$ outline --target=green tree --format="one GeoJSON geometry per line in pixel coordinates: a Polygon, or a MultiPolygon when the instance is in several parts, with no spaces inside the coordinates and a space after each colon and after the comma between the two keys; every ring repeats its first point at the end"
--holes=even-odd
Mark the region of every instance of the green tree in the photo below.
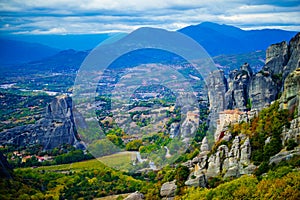
{"type": "Polygon", "coordinates": [[[139,140],[134,140],[127,143],[126,146],[126,150],[131,151],[138,151],[139,149],[143,144],[142,140],[138,139],[139,140]]]}

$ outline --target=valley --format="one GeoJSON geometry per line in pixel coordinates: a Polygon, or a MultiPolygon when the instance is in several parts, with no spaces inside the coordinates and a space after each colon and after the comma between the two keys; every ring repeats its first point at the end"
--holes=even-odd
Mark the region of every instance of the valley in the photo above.
{"type": "MultiPolygon", "coordinates": [[[[0,199],[97,199],[102,197],[120,199],[161,199],[290,199],[300,198],[299,190],[300,186],[300,84],[299,80],[300,34],[298,33],[288,42],[282,42],[270,45],[267,49],[261,50],[256,48],[251,53],[248,48],[235,54],[216,54],[212,59],[217,68],[204,78],[193,66],[181,57],[161,50],[145,49],[128,53],[117,59],[101,73],[97,71],[91,71],[92,76],[82,80],[98,77],[98,84],[86,87],[90,83],[80,82],[80,66],[90,51],[65,50],[49,57],[10,67],[2,65],[0,77],[0,146],[1,164],[0,199]]],[[[203,24],[195,29],[212,28],[213,24],[203,24]]],[[[191,27],[179,31],[188,34],[191,27]]],[[[227,51],[236,52],[238,48],[233,47],[227,51]]],[[[230,31],[239,31],[231,27],[230,31]]],[[[240,43],[239,48],[245,47],[240,43]]]]}

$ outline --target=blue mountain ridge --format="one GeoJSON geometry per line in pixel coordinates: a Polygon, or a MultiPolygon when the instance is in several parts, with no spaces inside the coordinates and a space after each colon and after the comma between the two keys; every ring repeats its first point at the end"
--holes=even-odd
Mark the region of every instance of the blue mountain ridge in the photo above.
{"type": "MultiPolygon", "coordinates": [[[[209,22],[204,22],[197,25],[188,26],[178,31],[192,38],[202,45],[205,50],[212,56],[223,55],[242,54],[252,52],[259,50],[265,50],[270,45],[282,41],[289,41],[297,32],[273,29],[253,30],[246,31],[236,27],[227,25],[222,25],[209,22]]],[[[28,35],[0,36],[0,42],[1,46],[0,51],[0,65],[14,64],[18,64],[36,61],[40,61],[47,62],[47,57],[51,58],[52,65],[55,59],[52,57],[61,50],[74,49],[75,51],[90,50],[96,47],[101,42],[108,38],[114,34],[87,34],[85,35],[28,35]],[[17,41],[17,39],[24,40],[22,41],[17,41]],[[29,43],[23,41],[25,40],[29,41],[29,43]],[[39,42],[39,44],[31,42],[39,42]],[[45,45],[51,45],[51,47],[45,45]]],[[[159,54],[154,57],[158,60],[163,60],[165,55],[159,54]]],[[[149,56],[145,56],[144,59],[149,59],[149,56]]],[[[139,60],[143,59],[142,56],[139,60]]]]}
{"type": "Polygon", "coordinates": [[[217,23],[206,22],[196,25],[188,26],[178,31],[192,38],[202,45],[207,52],[212,56],[220,55],[225,54],[235,54],[246,53],[255,51],[260,50],[265,50],[269,46],[280,41],[288,41],[298,32],[275,29],[249,30],[243,30],[233,26],[216,24],[217,23]]]}

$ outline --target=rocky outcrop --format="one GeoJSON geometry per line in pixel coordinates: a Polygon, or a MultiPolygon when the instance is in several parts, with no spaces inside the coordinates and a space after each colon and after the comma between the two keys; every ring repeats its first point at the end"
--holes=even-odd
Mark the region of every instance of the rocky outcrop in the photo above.
{"type": "Polygon", "coordinates": [[[238,177],[245,174],[249,174],[253,173],[256,168],[256,166],[252,164],[250,160],[251,154],[251,146],[249,138],[242,135],[235,137],[232,143],[230,150],[227,145],[221,145],[217,148],[216,152],[208,156],[210,152],[202,152],[190,162],[193,167],[190,175],[188,179],[185,183],[188,186],[195,186],[206,187],[207,183],[207,179],[211,177],[215,177],[221,174],[224,174],[224,177],[238,177]]]}
{"type": "Polygon", "coordinates": [[[218,175],[222,170],[222,167],[224,159],[228,156],[228,148],[226,145],[223,145],[219,146],[216,153],[211,155],[208,159],[208,167],[206,172],[206,176],[209,178],[210,177],[214,177],[218,175]]]}
{"type": "Polygon", "coordinates": [[[289,49],[288,53],[289,57],[286,66],[284,66],[283,73],[283,80],[285,80],[285,79],[289,74],[295,70],[300,67],[300,58],[299,60],[300,54],[300,33],[297,34],[297,35],[290,40],[289,45],[289,49]]]}
{"type": "Polygon", "coordinates": [[[145,198],[143,194],[137,191],[136,192],[131,194],[124,199],[125,200],[143,200],[145,198]]]}
{"type": "Polygon", "coordinates": [[[189,186],[198,187],[203,187],[203,188],[207,187],[207,181],[206,177],[204,173],[201,174],[196,176],[192,173],[189,177],[187,181],[186,180],[185,185],[189,186]]]}
{"type": "Polygon", "coordinates": [[[284,41],[283,42],[271,45],[271,46],[267,48],[266,53],[266,60],[264,68],[265,71],[269,71],[271,75],[272,74],[281,74],[283,73],[283,69],[284,67],[287,63],[289,55],[288,56],[289,50],[288,43],[284,41]]]}
{"type": "Polygon", "coordinates": [[[251,68],[250,68],[249,64],[246,63],[242,66],[241,66],[240,70],[235,70],[229,73],[228,82],[228,90],[225,95],[226,103],[226,109],[237,109],[242,111],[246,111],[247,110],[248,98],[250,81],[252,77],[253,73],[251,68]]]}
{"type": "Polygon", "coordinates": [[[282,109],[287,109],[291,111],[295,111],[295,109],[298,109],[298,115],[300,115],[299,111],[300,97],[300,67],[288,75],[285,81],[284,86],[284,90],[280,100],[281,105],[280,105],[282,109]]]}
{"type": "Polygon", "coordinates": [[[295,156],[299,156],[300,154],[300,148],[298,147],[293,150],[289,151],[284,151],[280,152],[277,154],[271,157],[269,163],[270,165],[274,163],[277,164],[282,161],[285,161],[290,159],[295,156]]]}
{"type": "Polygon", "coordinates": [[[208,95],[210,104],[209,108],[210,112],[210,127],[216,127],[216,124],[218,117],[219,112],[225,110],[226,106],[225,94],[227,90],[227,81],[224,75],[224,71],[220,70],[218,70],[209,74],[207,81],[208,95]]]}
{"type": "Polygon", "coordinates": [[[205,152],[209,151],[209,146],[208,142],[207,137],[204,137],[201,144],[200,150],[201,152],[205,152]]]}
{"type": "MultiPolygon", "coordinates": [[[[295,94],[299,90],[299,86],[295,86],[299,81],[299,77],[292,73],[292,77],[288,76],[291,72],[300,67],[300,32],[288,42],[283,42],[271,45],[267,50],[266,55],[266,62],[262,70],[255,74],[254,75],[249,65],[245,64],[238,70],[231,71],[226,79],[222,71],[216,71],[211,73],[207,80],[208,93],[210,105],[210,131],[214,131],[211,126],[215,128],[218,121],[220,112],[226,110],[232,110],[237,109],[240,111],[250,111],[250,114],[245,117],[240,117],[246,120],[265,107],[269,106],[274,101],[279,98],[280,94],[283,90],[287,90],[284,100],[288,108],[291,105],[295,105],[296,98],[295,94]],[[283,89],[283,84],[285,80],[290,80],[285,83],[286,87],[287,88],[283,89]]],[[[217,132],[217,136],[221,133],[223,128],[219,126],[217,132]]]]}
{"type": "Polygon", "coordinates": [[[290,127],[288,128],[284,127],[281,136],[282,134],[281,140],[282,138],[282,144],[285,145],[288,141],[288,140],[292,139],[293,140],[299,144],[300,144],[300,117],[298,117],[294,119],[290,122],[290,127]]]}
{"type": "Polygon", "coordinates": [[[280,101],[280,107],[283,109],[288,109],[290,113],[293,113],[295,118],[290,122],[290,128],[284,127],[282,134],[282,140],[283,146],[289,139],[293,139],[295,141],[299,144],[300,144],[300,67],[293,72],[288,75],[285,81],[283,94],[282,95],[280,101]]]}
{"type": "Polygon", "coordinates": [[[172,198],[176,195],[175,194],[177,187],[175,183],[176,183],[176,180],[175,180],[171,182],[167,182],[162,185],[160,192],[160,194],[163,198],[164,199],[174,199],[172,198]]]}
{"type": "Polygon", "coordinates": [[[178,136],[180,132],[180,124],[178,123],[172,123],[170,127],[170,137],[173,138],[178,136]]]}
{"type": "Polygon", "coordinates": [[[267,71],[262,71],[258,73],[252,78],[252,79],[250,83],[249,93],[249,97],[251,102],[251,109],[254,110],[261,110],[261,109],[270,105],[270,103],[278,98],[278,94],[280,90],[280,86],[273,80],[269,72],[267,71]]]}
{"type": "Polygon", "coordinates": [[[44,149],[51,149],[56,147],[62,144],[67,144],[74,145],[77,140],[75,136],[76,135],[72,109],[72,102],[71,98],[65,96],[61,96],[54,99],[46,108],[45,116],[34,124],[17,127],[4,131],[0,133],[0,140],[4,143],[8,143],[15,144],[21,146],[36,144],[42,145],[44,149]]]}
{"type": "Polygon", "coordinates": [[[0,152],[0,177],[1,179],[6,178],[10,179],[11,177],[12,179],[12,171],[13,171],[11,166],[9,164],[6,157],[1,153],[3,152],[0,152]]]}
{"type": "Polygon", "coordinates": [[[287,42],[283,42],[276,44],[271,45],[267,50],[266,55],[266,61],[265,65],[260,72],[255,75],[251,81],[250,89],[249,94],[252,105],[252,110],[260,110],[273,101],[278,98],[279,92],[283,91],[283,85],[288,75],[296,69],[300,67],[300,32],[294,37],[293,37],[288,45],[287,42]]]}
{"type": "MultiPolygon", "coordinates": [[[[300,32],[289,43],[283,42],[272,45],[268,48],[266,55],[266,63],[260,72],[254,75],[248,63],[241,66],[239,70],[235,70],[229,73],[227,81],[222,71],[217,71],[210,74],[207,82],[209,94],[211,125],[217,125],[217,129],[214,136],[217,148],[213,148],[212,153],[208,151],[207,139],[204,138],[201,145],[199,155],[193,159],[185,163],[191,170],[191,174],[185,184],[189,186],[197,186],[206,187],[206,180],[216,176],[231,177],[238,177],[245,174],[250,174],[254,172],[257,167],[251,163],[251,148],[250,139],[245,135],[241,134],[237,136],[232,140],[233,135],[230,132],[227,126],[233,123],[238,123],[242,121],[247,121],[257,114],[258,111],[269,105],[275,100],[277,100],[281,92],[283,92],[280,102],[281,108],[287,109],[294,114],[295,119],[292,120],[289,128],[285,127],[282,134],[283,144],[290,139],[294,139],[300,145],[300,68],[299,64],[300,60],[300,32]]],[[[287,160],[296,155],[299,155],[299,146],[295,150],[289,151],[283,151],[270,158],[270,164],[274,163],[278,163],[283,160],[287,160]]],[[[271,139],[269,138],[266,143],[271,139]]]]}

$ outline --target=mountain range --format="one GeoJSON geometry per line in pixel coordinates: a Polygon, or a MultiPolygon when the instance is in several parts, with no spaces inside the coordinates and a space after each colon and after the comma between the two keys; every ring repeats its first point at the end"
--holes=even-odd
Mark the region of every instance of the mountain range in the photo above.
{"type": "Polygon", "coordinates": [[[264,50],[270,45],[278,42],[279,41],[289,41],[297,32],[274,29],[252,30],[246,31],[233,26],[216,24],[217,23],[205,22],[198,25],[189,26],[179,30],[178,31],[192,38],[202,45],[211,56],[214,56],[224,54],[235,54],[246,53],[258,50],[264,50]]]}
{"type": "Polygon", "coordinates": [[[11,65],[29,62],[34,60],[38,60],[54,55],[60,51],[60,49],[54,48],[41,44],[37,43],[33,43],[22,41],[13,40],[7,39],[1,39],[0,37],[0,46],[1,44],[0,53],[0,65],[11,65]]]}
{"type": "MultiPolygon", "coordinates": [[[[273,29],[253,30],[246,31],[236,27],[227,25],[222,25],[209,22],[205,22],[197,25],[188,26],[178,31],[192,38],[204,47],[204,48],[211,56],[237,54],[247,53],[259,50],[265,50],[270,45],[279,41],[289,41],[297,32],[273,29]]],[[[84,35],[25,35],[3,36],[0,37],[1,50],[0,53],[0,65],[17,64],[29,62],[44,59],[42,58],[53,56],[61,50],[73,49],[77,51],[86,50],[90,50],[96,47],[101,42],[111,36],[111,34],[86,34],[84,35]]]]}

